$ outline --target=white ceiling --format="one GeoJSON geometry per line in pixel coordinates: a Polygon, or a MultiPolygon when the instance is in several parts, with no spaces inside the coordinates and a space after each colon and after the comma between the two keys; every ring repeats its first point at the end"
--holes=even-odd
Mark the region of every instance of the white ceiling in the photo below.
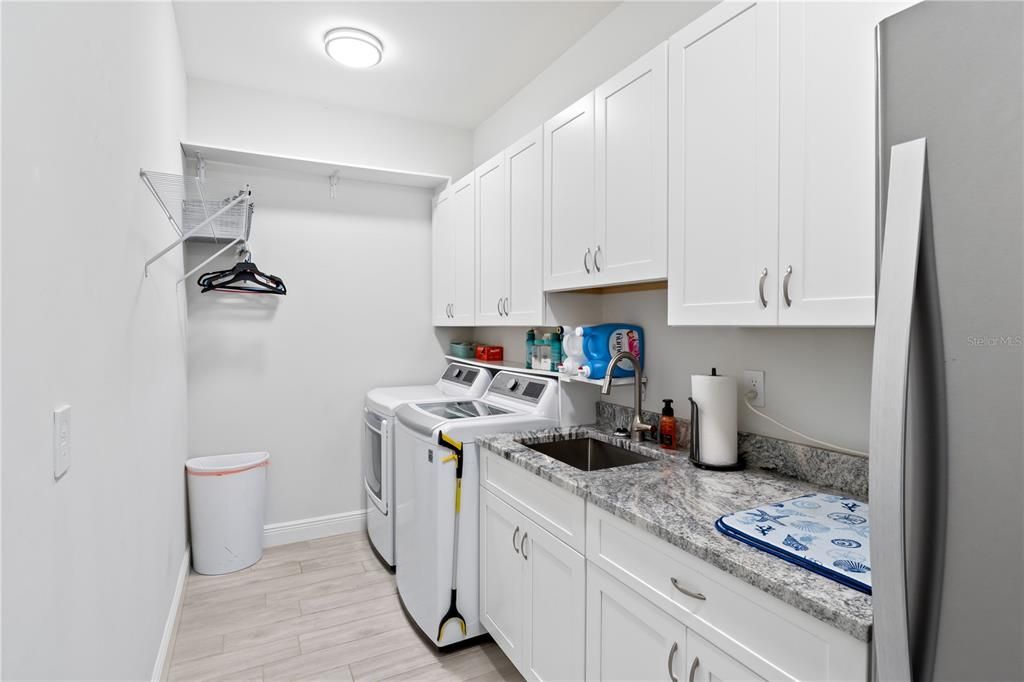
{"type": "Polygon", "coordinates": [[[616,2],[377,2],[176,2],[175,7],[187,75],[194,77],[338,103],[357,108],[471,129],[491,114],[613,9],[616,2]],[[384,59],[380,65],[363,71],[347,69],[333,62],[324,53],[322,36],[330,27],[353,26],[375,33],[384,42],[384,59]]]}

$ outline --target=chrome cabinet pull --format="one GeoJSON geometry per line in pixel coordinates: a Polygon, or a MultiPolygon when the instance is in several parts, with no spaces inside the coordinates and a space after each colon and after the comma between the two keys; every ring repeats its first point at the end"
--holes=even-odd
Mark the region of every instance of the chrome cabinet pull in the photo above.
{"type": "Polygon", "coordinates": [[[520,552],[517,541],[517,538],[520,530],[519,526],[516,526],[513,536],[513,547],[517,555],[520,552]]]}
{"type": "Polygon", "coordinates": [[[601,247],[602,246],[598,245],[594,253],[594,267],[597,272],[601,272],[601,268],[598,260],[598,256],[601,252],[601,247]]]}
{"type": "Polygon", "coordinates": [[[510,301],[509,297],[505,297],[504,302],[504,308],[505,316],[508,317],[510,313],[509,314],[509,309],[510,301]]]}
{"type": "Polygon", "coordinates": [[[693,661],[692,661],[688,677],[688,682],[695,682],[695,675],[698,668],[700,664],[699,657],[695,656],[693,661]]]}
{"type": "Polygon", "coordinates": [[[583,261],[584,267],[587,274],[591,274],[591,269],[589,263],[589,259],[591,252],[590,248],[588,247],[585,253],[583,261]]]}
{"type": "Polygon", "coordinates": [[[528,537],[528,532],[524,532],[522,539],[520,543],[520,547],[524,560],[529,560],[525,549],[525,545],[528,537]]]}
{"type": "Polygon", "coordinates": [[[681,586],[675,577],[671,577],[671,582],[674,587],[680,592],[692,598],[700,600],[706,600],[706,596],[701,593],[691,591],[681,586]]]}
{"type": "Polygon", "coordinates": [[[768,276],[768,269],[764,268],[761,272],[758,284],[759,295],[761,304],[763,309],[767,309],[767,301],[764,288],[767,276],[768,276]]]}
{"type": "Polygon", "coordinates": [[[783,297],[787,308],[791,307],[792,303],[789,292],[789,286],[790,280],[793,270],[792,266],[787,266],[783,282],[783,297]]]}
{"type": "Polygon", "coordinates": [[[678,650],[678,643],[674,642],[673,643],[669,653],[668,660],[668,672],[671,682],[679,682],[678,677],[674,674],[673,670],[673,666],[674,658],[678,650]]]}
{"type": "Polygon", "coordinates": [[[502,303],[502,299],[500,298],[498,299],[497,300],[497,312],[499,316],[503,316],[502,309],[501,305],[502,303]]]}

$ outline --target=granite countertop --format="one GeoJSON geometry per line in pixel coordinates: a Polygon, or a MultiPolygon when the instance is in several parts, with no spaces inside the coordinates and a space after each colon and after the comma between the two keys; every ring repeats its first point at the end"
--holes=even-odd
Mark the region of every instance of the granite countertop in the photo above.
{"type": "Polygon", "coordinates": [[[714,528],[715,521],[723,515],[810,493],[834,491],[761,469],[749,468],[735,472],[715,472],[698,469],[689,463],[686,451],[665,451],[651,443],[636,444],[592,427],[572,427],[520,433],[495,434],[478,437],[478,443],[506,459],[614,514],[814,617],[863,641],[869,641],[872,621],[871,597],[726,536],[714,528]],[[655,458],[655,461],[590,472],[579,470],[530,448],[528,444],[570,439],[589,436],[655,458]]]}

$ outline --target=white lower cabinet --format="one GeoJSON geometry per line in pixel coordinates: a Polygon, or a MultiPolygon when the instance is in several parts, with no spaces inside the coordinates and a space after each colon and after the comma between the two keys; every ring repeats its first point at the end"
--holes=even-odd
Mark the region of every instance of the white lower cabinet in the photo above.
{"type": "Polygon", "coordinates": [[[530,680],[661,680],[671,682],[777,680],[869,680],[869,644],[826,624],[612,514],[484,449],[480,461],[480,620],[522,675],[530,680]]]}
{"type": "Polygon", "coordinates": [[[686,636],[687,658],[687,682],[746,682],[763,679],[718,648],[714,646],[692,631],[688,631],[686,636]]]}
{"type": "Polygon", "coordinates": [[[668,680],[681,677],[686,663],[686,630],[684,626],[635,592],[592,564],[588,564],[587,597],[587,627],[586,642],[587,660],[586,679],[596,681],[644,680],[668,680]]]}
{"type": "Polygon", "coordinates": [[[519,671],[529,680],[578,680],[584,677],[585,589],[585,562],[582,556],[486,489],[481,489],[480,596],[481,622],[519,671]]]}

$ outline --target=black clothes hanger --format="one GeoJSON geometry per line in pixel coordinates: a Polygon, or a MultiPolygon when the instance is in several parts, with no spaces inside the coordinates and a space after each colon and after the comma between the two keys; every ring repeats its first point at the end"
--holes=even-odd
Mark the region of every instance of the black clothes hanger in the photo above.
{"type": "Polygon", "coordinates": [[[205,273],[199,276],[197,283],[203,293],[211,291],[227,291],[239,293],[286,295],[287,290],[282,279],[276,276],[261,272],[248,256],[230,269],[205,273]]]}

